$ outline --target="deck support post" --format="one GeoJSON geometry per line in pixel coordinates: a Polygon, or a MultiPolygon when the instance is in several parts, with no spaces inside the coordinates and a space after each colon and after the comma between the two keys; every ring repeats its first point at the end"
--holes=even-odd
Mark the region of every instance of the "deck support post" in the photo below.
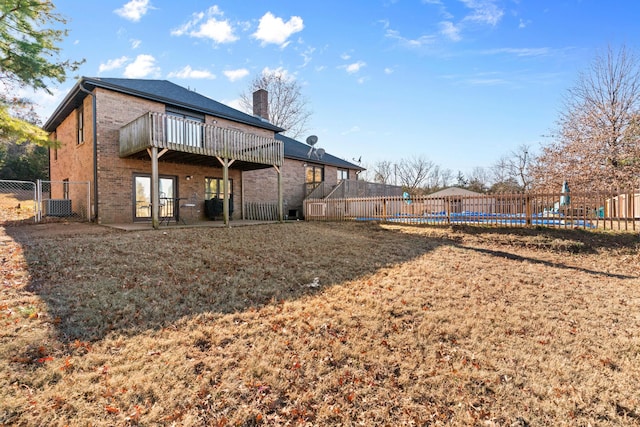
{"type": "Polygon", "coordinates": [[[169,150],[165,148],[159,152],[157,146],[152,146],[151,148],[147,148],[147,152],[151,159],[151,168],[152,170],[151,177],[152,217],[152,226],[154,229],[158,229],[160,224],[159,219],[159,182],[158,159],[169,150]]]}
{"type": "Polygon", "coordinates": [[[152,226],[155,230],[159,228],[159,183],[158,160],[158,148],[154,146],[150,148],[151,165],[152,173],[151,180],[152,186],[151,190],[152,198],[152,226]]]}
{"type": "Polygon", "coordinates": [[[281,168],[274,164],[274,169],[276,170],[277,174],[278,196],[278,218],[279,222],[284,222],[283,201],[283,184],[282,177],[281,168]]]}
{"type": "Polygon", "coordinates": [[[229,202],[229,175],[228,171],[229,167],[234,163],[235,159],[231,160],[227,158],[223,158],[217,157],[218,161],[222,164],[223,168],[223,191],[224,195],[223,200],[223,223],[228,227],[230,227],[229,202]]]}

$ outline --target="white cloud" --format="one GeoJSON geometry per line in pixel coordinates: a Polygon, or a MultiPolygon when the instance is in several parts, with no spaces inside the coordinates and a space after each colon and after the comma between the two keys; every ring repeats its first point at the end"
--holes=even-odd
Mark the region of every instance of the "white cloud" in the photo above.
{"type": "Polygon", "coordinates": [[[366,63],[362,61],[358,61],[358,62],[353,63],[345,66],[344,67],[347,72],[347,73],[352,74],[359,72],[362,67],[366,66],[366,63]]]}
{"type": "Polygon", "coordinates": [[[222,17],[223,13],[217,5],[210,8],[205,12],[196,13],[192,15],[192,19],[180,27],[171,31],[171,35],[178,36],[187,35],[191,37],[212,39],[217,44],[231,43],[235,41],[239,38],[234,35],[234,29],[228,20],[220,20],[216,17],[222,17]]]}
{"type": "Polygon", "coordinates": [[[424,46],[433,44],[436,40],[436,37],[432,35],[424,35],[416,39],[409,39],[400,35],[399,31],[388,29],[384,37],[394,40],[401,46],[407,48],[413,49],[420,48],[424,46]]]}
{"type": "Polygon", "coordinates": [[[138,22],[148,11],[151,7],[149,0],[131,0],[121,8],[114,11],[118,15],[126,19],[134,22],[138,22]]]}
{"type": "Polygon", "coordinates": [[[246,69],[242,68],[240,69],[232,70],[228,70],[224,71],[224,75],[227,77],[230,82],[233,82],[241,79],[249,75],[249,71],[246,69]]]}
{"type": "Polygon", "coordinates": [[[210,18],[199,27],[198,31],[191,32],[190,36],[201,38],[208,38],[219,44],[228,43],[238,40],[237,38],[233,33],[233,29],[228,21],[219,21],[215,18],[210,18]]]}
{"type": "Polygon", "coordinates": [[[441,28],[440,32],[451,40],[454,41],[460,41],[462,38],[460,34],[460,29],[453,24],[452,22],[448,21],[444,21],[439,24],[441,28]]]}
{"type": "Polygon", "coordinates": [[[502,48],[492,49],[480,51],[481,54],[488,55],[504,54],[513,55],[520,57],[525,57],[542,56],[549,55],[552,51],[548,48],[545,47],[541,48],[502,48]]]}
{"type": "Polygon", "coordinates": [[[284,48],[289,44],[288,38],[293,34],[294,34],[303,30],[304,26],[302,18],[298,16],[293,16],[285,23],[282,18],[276,17],[270,12],[267,12],[260,20],[257,31],[253,35],[253,37],[260,41],[263,46],[267,44],[277,44],[284,48]]]}
{"type": "Polygon", "coordinates": [[[350,54],[346,53],[344,53],[340,55],[340,58],[343,60],[349,60],[351,58],[350,54]]]}
{"type": "Polygon", "coordinates": [[[137,49],[142,43],[142,41],[137,39],[132,39],[130,40],[131,44],[131,48],[133,49],[137,49]]]}
{"type": "Polygon", "coordinates": [[[471,14],[467,15],[464,20],[488,24],[494,26],[498,23],[504,14],[504,11],[495,4],[495,0],[460,0],[467,8],[471,9],[471,14]]]}
{"type": "Polygon", "coordinates": [[[150,75],[158,75],[160,71],[160,68],[156,66],[156,62],[155,58],[151,55],[146,54],[142,54],[137,56],[135,60],[125,68],[124,76],[128,78],[141,78],[146,77],[150,75]]]}
{"type": "Polygon", "coordinates": [[[181,70],[176,72],[172,72],[168,74],[168,78],[193,79],[214,79],[217,77],[207,70],[195,70],[190,67],[192,66],[187,65],[181,70]]]}
{"type": "Polygon", "coordinates": [[[277,69],[272,69],[268,67],[266,67],[262,70],[262,74],[265,75],[272,74],[276,75],[280,77],[284,80],[294,80],[295,77],[292,75],[285,69],[281,67],[275,68],[277,69]]]}
{"type": "Polygon", "coordinates": [[[106,63],[101,63],[99,66],[98,73],[101,73],[105,71],[109,71],[120,68],[130,59],[126,56],[121,56],[123,57],[108,60],[106,63]]]}
{"type": "Polygon", "coordinates": [[[308,47],[305,51],[301,53],[302,58],[303,56],[304,61],[302,65],[302,67],[306,67],[311,61],[313,57],[312,56],[316,49],[312,47],[308,47]]]}
{"type": "Polygon", "coordinates": [[[388,75],[392,74],[395,71],[392,68],[388,67],[387,66],[384,70],[384,73],[388,75]]]}
{"type": "Polygon", "coordinates": [[[522,29],[527,27],[531,22],[531,20],[528,20],[526,21],[522,19],[520,19],[518,28],[522,29]]]}

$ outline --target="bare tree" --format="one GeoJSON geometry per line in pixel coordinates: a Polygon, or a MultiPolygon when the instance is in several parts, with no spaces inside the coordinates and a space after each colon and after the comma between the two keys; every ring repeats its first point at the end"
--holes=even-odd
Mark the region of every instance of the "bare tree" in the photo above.
{"type": "Polygon", "coordinates": [[[509,159],[507,156],[503,156],[495,163],[491,167],[492,180],[493,182],[489,189],[489,193],[515,193],[523,191],[523,189],[515,178],[513,178],[509,171],[509,159]]]}
{"type": "Polygon", "coordinates": [[[492,189],[495,192],[502,192],[503,184],[509,181],[511,177],[509,167],[510,160],[508,155],[502,155],[490,168],[490,172],[491,170],[493,184],[492,189]]]}
{"type": "Polygon", "coordinates": [[[397,174],[403,187],[404,187],[411,191],[421,188],[425,185],[427,178],[434,167],[434,163],[423,157],[415,157],[410,159],[402,159],[397,166],[397,174]]]}
{"type": "Polygon", "coordinates": [[[431,193],[447,187],[452,182],[453,172],[449,169],[444,169],[437,165],[433,166],[433,167],[428,175],[424,189],[426,193],[431,193]]]}
{"type": "Polygon", "coordinates": [[[362,162],[356,164],[358,164],[358,165],[364,168],[365,169],[358,173],[357,178],[359,180],[367,182],[373,182],[374,180],[374,172],[372,168],[368,163],[360,161],[362,162]]]}
{"type": "Polygon", "coordinates": [[[468,183],[467,187],[469,190],[481,193],[484,193],[488,191],[491,180],[489,171],[482,167],[475,167],[472,171],[468,176],[468,183]]]}
{"type": "Polygon", "coordinates": [[[640,63],[637,56],[623,45],[618,51],[610,47],[603,53],[597,55],[588,70],[579,75],[576,85],[567,92],[565,107],[558,121],[558,129],[554,142],[544,147],[537,166],[535,176],[537,184],[547,188],[558,189],[565,179],[575,188],[590,190],[637,185],[640,178],[640,150],[638,141],[640,137],[640,63]]]}
{"type": "Polygon", "coordinates": [[[251,82],[250,89],[240,94],[240,104],[245,111],[251,113],[253,109],[253,94],[256,90],[263,89],[268,92],[269,119],[271,123],[286,130],[285,134],[295,139],[308,132],[307,126],[311,115],[307,101],[302,94],[300,85],[296,80],[280,70],[265,70],[251,82]]]}
{"type": "Polygon", "coordinates": [[[374,182],[385,184],[394,184],[393,179],[395,176],[395,164],[389,161],[378,161],[374,166],[373,172],[374,178],[373,177],[374,182]]]}
{"type": "Polygon", "coordinates": [[[535,159],[531,152],[530,146],[526,144],[521,144],[518,148],[503,156],[491,166],[490,170],[492,177],[493,183],[490,189],[493,192],[513,192],[528,191],[531,187],[532,179],[532,166],[535,159]]]}
{"type": "Polygon", "coordinates": [[[517,149],[511,152],[507,162],[509,174],[509,179],[518,183],[522,191],[527,191],[530,189],[532,180],[531,173],[531,167],[533,159],[529,145],[521,144],[517,149]]]}

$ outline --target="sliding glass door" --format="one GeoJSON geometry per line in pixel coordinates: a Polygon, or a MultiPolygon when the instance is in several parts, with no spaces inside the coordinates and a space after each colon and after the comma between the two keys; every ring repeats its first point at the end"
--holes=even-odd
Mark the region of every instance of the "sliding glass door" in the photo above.
{"type": "MultiPolygon", "coordinates": [[[[150,220],[152,216],[152,195],[151,176],[144,174],[136,174],[133,181],[134,207],[134,221],[141,221],[150,220]]],[[[160,204],[159,216],[162,218],[171,217],[175,217],[175,207],[173,202],[176,195],[176,177],[163,176],[159,178],[159,199],[160,204]]]]}

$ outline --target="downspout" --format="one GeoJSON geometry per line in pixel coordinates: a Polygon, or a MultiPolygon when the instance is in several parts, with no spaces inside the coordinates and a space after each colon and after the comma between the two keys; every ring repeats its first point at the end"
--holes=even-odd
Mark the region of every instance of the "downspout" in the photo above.
{"type": "Polygon", "coordinates": [[[94,194],[94,212],[93,221],[97,223],[98,217],[98,183],[97,160],[97,130],[96,99],[96,95],[92,92],[86,89],[82,85],[81,81],[78,88],[92,97],[93,136],[93,176],[94,184],[93,188],[94,194]]]}

